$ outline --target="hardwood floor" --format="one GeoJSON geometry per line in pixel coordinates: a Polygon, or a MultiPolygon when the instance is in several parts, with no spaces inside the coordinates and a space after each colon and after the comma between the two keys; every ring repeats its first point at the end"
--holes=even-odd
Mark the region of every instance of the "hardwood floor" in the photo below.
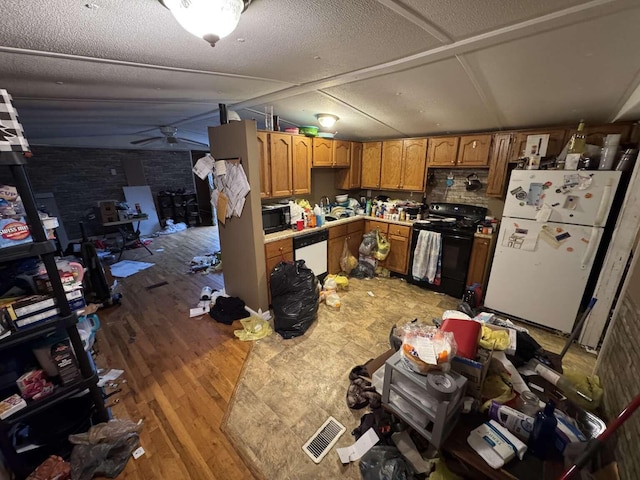
{"type": "Polygon", "coordinates": [[[152,262],[155,266],[120,281],[123,295],[122,305],[97,312],[103,326],[98,334],[98,366],[102,368],[117,368],[125,370],[124,376],[117,381],[124,391],[108,399],[120,401],[111,409],[115,418],[143,419],[141,444],[147,453],[137,460],[131,459],[119,479],[229,480],[254,478],[220,428],[239,375],[252,344],[236,340],[232,332],[240,325],[228,326],[217,323],[210,316],[189,319],[189,309],[198,303],[201,288],[206,285],[220,290],[223,284],[222,274],[189,274],[189,262],[195,256],[220,250],[216,227],[201,227],[154,239],[149,247],[155,255],[151,256],[143,249],[128,250],[122,259],[152,262]],[[145,287],[164,281],[169,284],[149,290],[145,287]]]}

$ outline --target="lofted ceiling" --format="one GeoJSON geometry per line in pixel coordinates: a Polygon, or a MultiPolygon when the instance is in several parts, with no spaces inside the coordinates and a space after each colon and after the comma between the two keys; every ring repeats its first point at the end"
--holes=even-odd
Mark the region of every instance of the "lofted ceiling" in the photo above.
{"type": "Polygon", "coordinates": [[[327,0],[320,2],[293,0],[254,0],[242,16],[237,29],[213,47],[182,29],[159,0],[3,0],[0,36],[0,86],[12,94],[30,144],[47,145],[134,148],[129,142],[159,135],[159,125],[176,125],[180,137],[207,143],[207,126],[219,125],[218,104],[223,102],[245,119],[256,119],[261,128],[266,107],[272,107],[284,126],[316,124],[316,113],[338,114],[337,137],[362,140],[574,123],[583,117],[589,124],[640,118],[640,42],[633,32],[640,23],[640,1],[636,0],[327,0]]]}

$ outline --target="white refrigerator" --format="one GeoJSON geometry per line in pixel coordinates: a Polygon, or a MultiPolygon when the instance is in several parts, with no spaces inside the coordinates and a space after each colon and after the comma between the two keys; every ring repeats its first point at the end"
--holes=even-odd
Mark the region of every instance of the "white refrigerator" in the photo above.
{"type": "Polygon", "coordinates": [[[485,298],[485,307],[509,316],[513,316],[567,333],[573,328],[603,232],[622,172],[608,171],[524,170],[514,170],[511,175],[500,229],[485,298]]]}

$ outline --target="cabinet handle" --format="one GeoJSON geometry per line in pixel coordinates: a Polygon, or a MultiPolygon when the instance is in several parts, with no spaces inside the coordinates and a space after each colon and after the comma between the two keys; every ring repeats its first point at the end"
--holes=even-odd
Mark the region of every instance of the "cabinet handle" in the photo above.
{"type": "Polygon", "coordinates": [[[472,148],[475,149],[476,147],[477,141],[474,140],[472,144],[472,148]]]}
{"type": "Polygon", "coordinates": [[[455,160],[453,160],[449,163],[454,164],[455,162],[455,160]]]}

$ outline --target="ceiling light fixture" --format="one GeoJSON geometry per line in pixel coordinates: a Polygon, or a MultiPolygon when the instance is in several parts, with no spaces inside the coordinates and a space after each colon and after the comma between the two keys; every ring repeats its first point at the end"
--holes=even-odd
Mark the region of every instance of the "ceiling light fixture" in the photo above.
{"type": "Polygon", "coordinates": [[[219,40],[230,34],[237,26],[241,15],[251,2],[251,0],[161,0],[164,5],[171,11],[174,17],[183,28],[192,34],[207,41],[212,47],[219,40]]]}
{"type": "Polygon", "coordinates": [[[336,115],[330,114],[317,114],[316,116],[319,123],[322,127],[326,128],[330,128],[334,126],[334,125],[339,119],[336,115]]]}

